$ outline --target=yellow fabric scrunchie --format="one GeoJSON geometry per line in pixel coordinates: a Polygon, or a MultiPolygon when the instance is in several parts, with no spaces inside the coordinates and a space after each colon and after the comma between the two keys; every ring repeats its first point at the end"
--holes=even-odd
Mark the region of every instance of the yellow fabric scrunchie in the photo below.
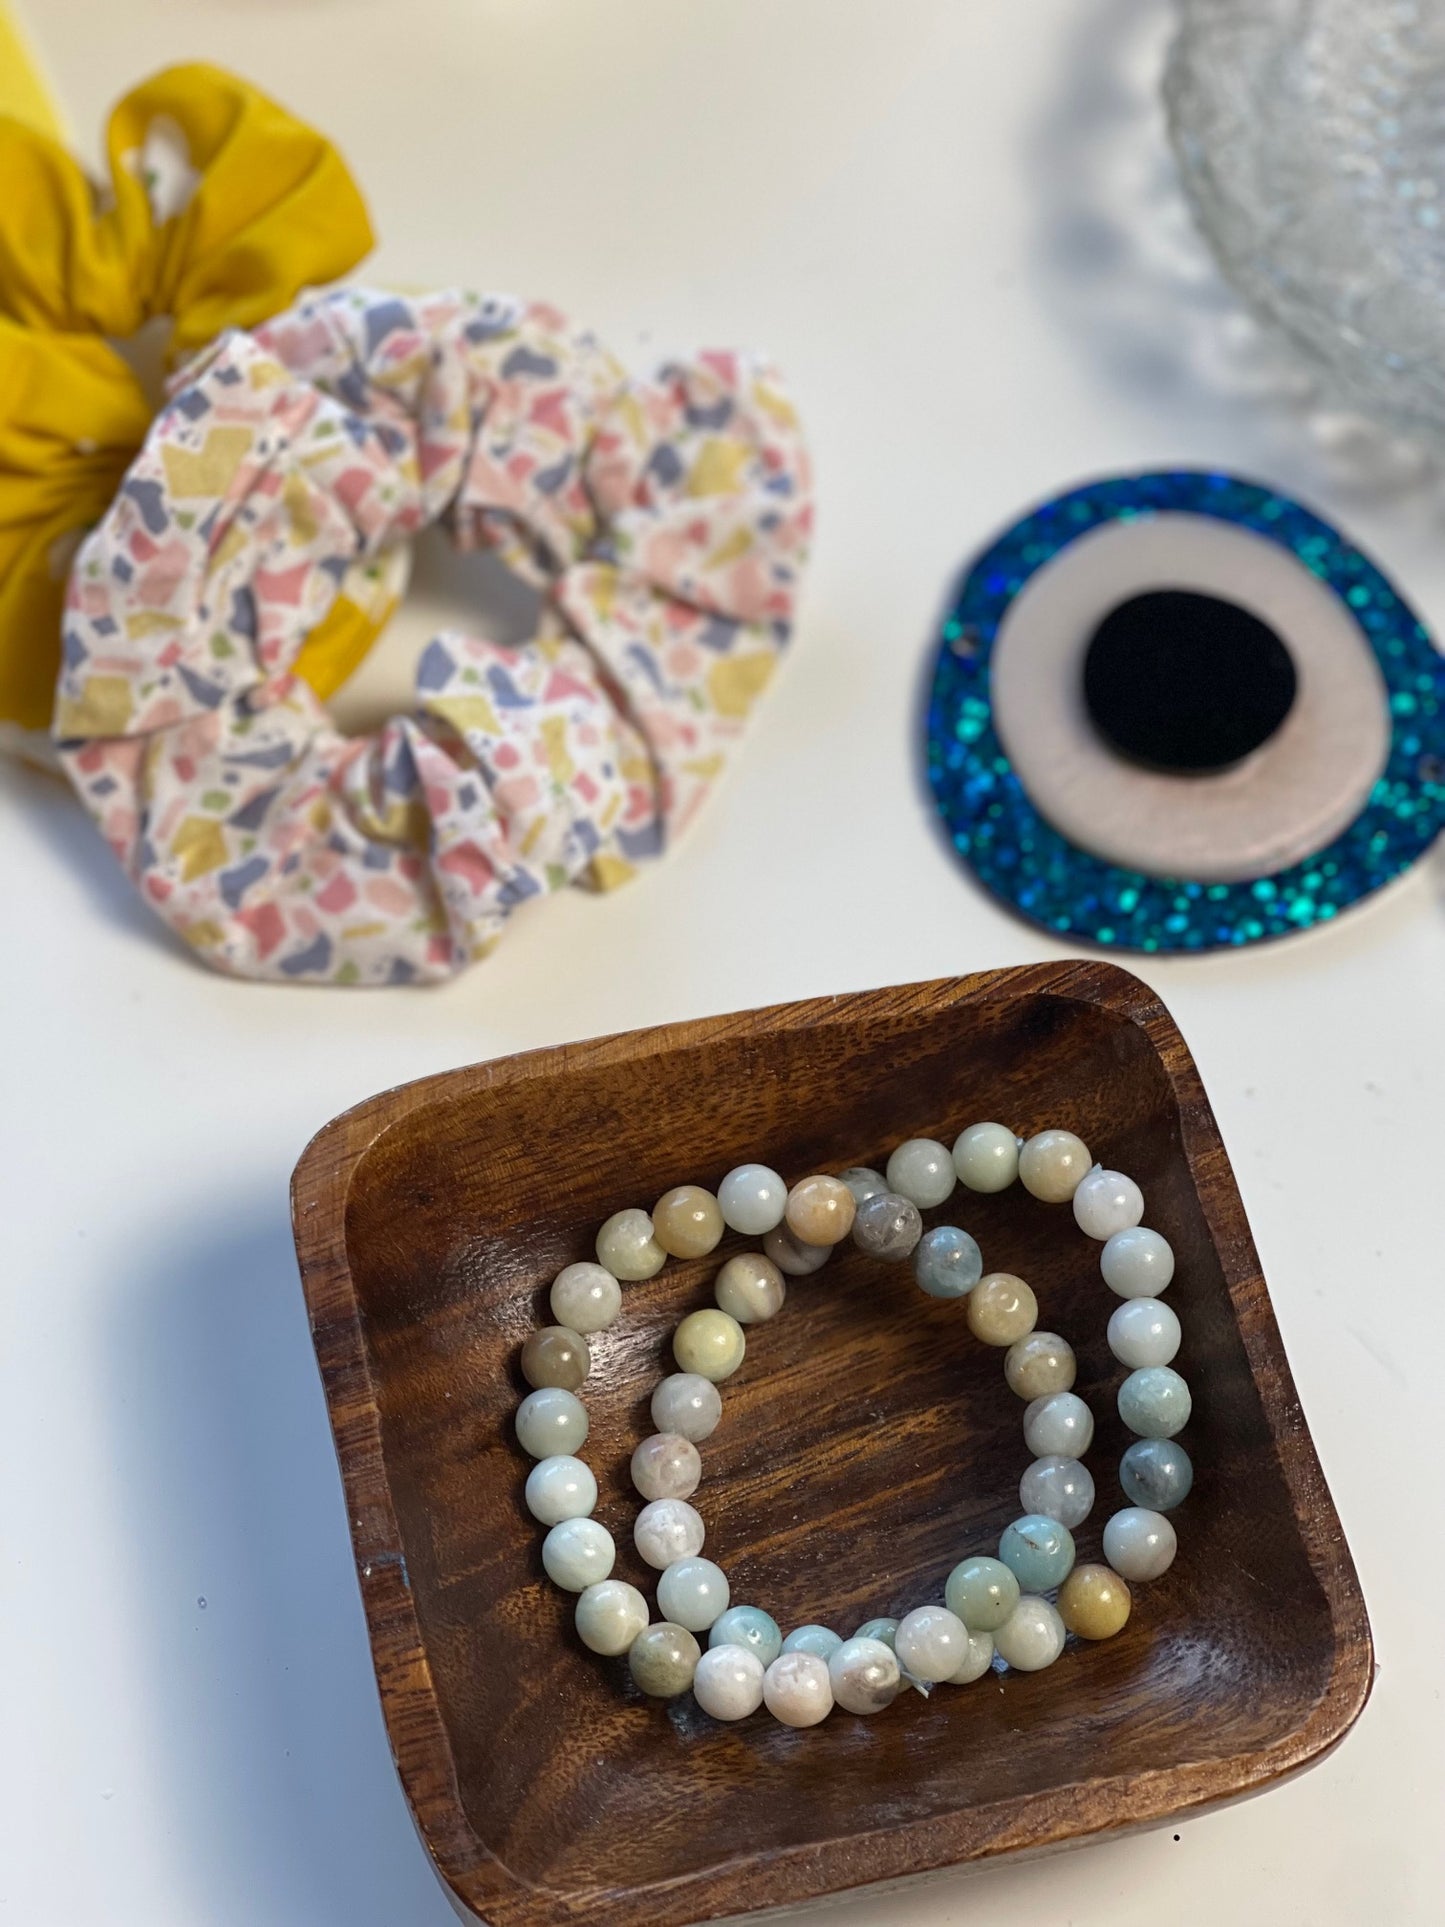
{"type": "MultiPolygon", "coordinates": [[[[158,316],[172,319],[171,358],[181,361],[228,326],[251,327],[287,306],[303,287],[343,276],[370,250],[373,238],[364,202],[341,157],[324,138],[247,83],[207,65],[184,65],[164,71],[128,94],[113,111],[106,136],[111,188],[104,199],[60,143],[19,117],[0,116],[0,540],[0,721],[38,730],[49,726],[60,659],[60,621],[70,554],[81,532],[99,520],[146,435],[152,413],[139,380],[116,347],[158,316]]],[[[323,697],[338,685],[369,647],[387,612],[338,600],[332,622],[312,636],[309,663],[296,665],[323,697]]]]}

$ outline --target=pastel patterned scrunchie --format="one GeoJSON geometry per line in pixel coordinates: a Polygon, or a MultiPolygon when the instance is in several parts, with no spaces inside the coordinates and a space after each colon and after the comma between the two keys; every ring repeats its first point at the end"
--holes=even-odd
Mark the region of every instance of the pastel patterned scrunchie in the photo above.
{"type": "Polygon", "coordinates": [[[55,726],[64,766],[143,896],[210,964],[245,977],[376,984],[442,978],[485,952],[517,902],[575,881],[612,885],[680,829],[715,779],[787,637],[811,523],[809,473],[793,410],[768,367],[733,353],[710,353],[639,382],[549,306],[446,292],[417,300],[346,289],[305,302],[252,335],[229,333],[188,372],[72,571],[55,726]],[[521,648],[453,632],[436,636],[418,662],[416,712],[359,741],[340,735],[294,664],[357,562],[381,563],[425,524],[442,521],[460,547],[488,546],[545,594],[540,632],[521,648]]]}

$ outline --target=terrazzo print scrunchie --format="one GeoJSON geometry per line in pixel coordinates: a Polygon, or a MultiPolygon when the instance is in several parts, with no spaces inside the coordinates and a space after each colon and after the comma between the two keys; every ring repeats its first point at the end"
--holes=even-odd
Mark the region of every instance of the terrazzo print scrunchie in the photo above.
{"type": "Polygon", "coordinates": [[[768,367],[733,353],[708,354],[639,382],[548,306],[448,292],[414,300],[351,289],[306,301],[253,334],[229,333],[185,375],[71,574],[54,730],[65,767],[142,895],[210,964],[245,977],[375,984],[443,978],[486,951],[517,902],[571,882],[617,883],[687,821],[716,777],[787,637],[811,520],[808,468],[793,411],[768,367]],[[437,635],[419,658],[416,711],[363,740],[342,736],[293,664],[358,559],[384,570],[397,545],[439,520],[463,549],[486,545],[545,594],[539,634],[519,648],[456,632],[437,635]]]}

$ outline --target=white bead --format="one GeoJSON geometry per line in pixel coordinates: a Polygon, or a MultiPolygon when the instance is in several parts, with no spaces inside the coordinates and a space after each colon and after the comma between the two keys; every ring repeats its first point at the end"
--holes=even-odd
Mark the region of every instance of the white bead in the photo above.
{"type": "Polygon", "coordinates": [[[971,1191],[983,1194],[997,1193],[1011,1186],[1017,1176],[1019,1148],[1015,1134],[999,1123],[985,1122],[968,1127],[955,1140],[952,1156],[957,1178],[971,1191]]]}
{"type": "Polygon", "coordinates": [[[568,1266],[559,1273],[552,1286],[549,1299],[552,1314],[556,1322],[585,1336],[605,1329],[617,1318],[621,1307],[621,1289],[615,1276],[599,1264],[580,1262],[568,1266]]]}
{"type": "Polygon", "coordinates": [[[827,1662],[831,1688],[835,1704],[856,1715],[867,1716],[885,1709],[897,1695],[902,1685],[901,1668],[896,1654],[880,1640],[856,1637],[843,1643],[834,1650],[827,1662]]]}
{"type": "Polygon", "coordinates": [[[624,1654],[649,1623],[649,1606],[641,1592],[626,1582],[609,1579],[588,1586],[579,1596],[574,1615],[576,1629],[583,1643],[593,1652],[607,1656],[624,1654]]]}
{"type": "Polygon", "coordinates": [[[762,1253],[745,1253],[734,1256],[721,1267],[714,1284],[714,1295],[718,1306],[743,1325],[763,1322],[775,1316],[785,1302],[786,1284],[782,1270],[762,1253]]]}
{"type": "Polygon", "coordinates": [[[674,1373],[664,1378],[653,1393],[650,1409],[653,1422],[659,1432],[675,1433],[697,1444],[710,1436],[720,1421],[722,1410],[721,1396],[713,1383],[698,1373],[674,1373]]]}
{"type": "Polygon", "coordinates": [[[995,1649],[1008,1665],[1020,1671],[1031,1672],[1041,1670],[1055,1662],[1063,1651],[1066,1634],[1064,1623],[1056,1608],[1045,1599],[1032,1595],[1023,1595],[1008,1618],[993,1634],[995,1649]]]}
{"type": "Polygon", "coordinates": [[[975,1631],[970,1629],[968,1633],[968,1648],[958,1670],[950,1676],[949,1684],[967,1684],[980,1677],[991,1668],[995,1650],[994,1636],[986,1631],[975,1631]]]}
{"type": "Polygon", "coordinates": [[[1137,1184],[1125,1174],[1095,1166],[1080,1181],[1073,1198],[1073,1212],[1079,1228],[1090,1237],[1102,1242],[1120,1231],[1137,1226],[1143,1217],[1144,1197],[1137,1184]]]}
{"type": "Polygon", "coordinates": [[[812,1653],[796,1650],[781,1655],[765,1670],[764,1697],[769,1710],[780,1723],[795,1728],[806,1728],[820,1723],[833,1708],[833,1696],[828,1664],[812,1653]]]}
{"type": "Polygon", "coordinates": [[[944,1605],[926,1605],[909,1613],[900,1621],[895,1637],[895,1649],[902,1668],[919,1679],[931,1683],[949,1680],[962,1663],[968,1646],[968,1631],[961,1620],[944,1605]]]}
{"type": "Polygon", "coordinates": [[[663,1571],[657,1585],[657,1602],[664,1619],[695,1633],[708,1629],[728,1606],[730,1598],[729,1584],[723,1571],[709,1559],[690,1557],[673,1563],[663,1571]]]}
{"type": "Polygon", "coordinates": [[[597,1502],[598,1490],[595,1477],[585,1462],[571,1455],[561,1454],[543,1458],[533,1466],[527,1478],[524,1495],[528,1509],[539,1522],[550,1527],[569,1519],[591,1515],[597,1502]]]}
{"type": "Polygon", "coordinates": [[[1072,1531],[1087,1518],[1095,1499],[1094,1481],[1088,1469],[1076,1458],[1054,1455],[1037,1458],[1027,1469],[1020,1480],[1020,1499],[1024,1512],[1052,1518],[1072,1531]]]}
{"type": "Polygon", "coordinates": [[[1088,1450],[1093,1438],[1094,1422],[1088,1406],[1079,1396],[1071,1392],[1062,1392],[1035,1399],[1025,1409],[1023,1429],[1026,1446],[1036,1458],[1054,1456],[1079,1459],[1088,1450]]]}
{"type": "Polygon", "coordinates": [[[586,1409],[573,1393],[557,1387],[533,1390],[519,1404],[515,1421],[517,1437],[524,1450],[537,1459],[576,1453],[586,1441],[589,1423],[586,1409]]]}
{"type": "Polygon", "coordinates": [[[1130,1581],[1148,1581],[1160,1577],[1173,1562],[1177,1549],[1175,1529],[1164,1515],[1145,1508],[1131,1507],[1116,1512],[1105,1525],[1103,1536],[1103,1551],[1108,1564],[1124,1579],[1130,1581]]]}
{"type": "Polygon", "coordinates": [[[938,1141],[915,1137],[898,1146],[887,1160],[886,1175],[889,1190],[907,1199],[921,1210],[941,1204],[951,1195],[958,1180],[950,1151],[938,1141]]]}
{"type": "Polygon", "coordinates": [[[759,1658],[748,1649],[730,1645],[709,1648],[701,1655],[693,1679],[693,1694],[700,1708],[712,1718],[722,1721],[738,1721],[756,1712],[763,1701],[765,1670],[759,1658]]]}
{"type": "Polygon", "coordinates": [[[1087,1146],[1074,1134],[1065,1130],[1048,1129],[1027,1140],[1019,1154],[1019,1177],[1026,1190],[1045,1203],[1062,1203],[1071,1199],[1079,1183],[1091,1167],[1092,1160],[1087,1146]]]}
{"type": "Polygon", "coordinates": [[[630,1469],[633,1485],[645,1500],[686,1499],[696,1490],[701,1478],[701,1461],[695,1445],[679,1434],[658,1433],[641,1441],[632,1454],[630,1469]]]}
{"type": "Polygon", "coordinates": [[[1178,1350],[1182,1336],[1180,1320],[1168,1305],[1154,1298],[1140,1297],[1126,1300],[1114,1310],[1107,1327],[1108,1344],[1115,1358],[1131,1370],[1171,1363],[1178,1350]]]}
{"type": "Polygon", "coordinates": [[[609,1577],[615,1560],[615,1547],[610,1533],[596,1520],[584,1516],[561,1522],[547,1534],[542,1547],[543,1564],[552,1581],[564,1590],[580,1593],[588,1587],[609,1577]]]}
{"type": "Polygon", "coordinates": [[[640,1281],[654,1276],[663,1266],[667,1255],[654,1236],[653,1220],[645,1210],[634,1207],[612,1214],[596,1234],[596,1249],[599,1262],[618,1279],[640,1281]]]}
{"type": "Polygon", "coordinates": [[[634,1527],[634,1544],[639,1554],[648,1565],[659,1571],[678,1561],[694,1557],[701,1552],[705,1539],[705,1527],[702,1518],[692,1506],[682,1499],[659,1499],[644,1506],[638,1514],[634,1527]]]}
{"type": "Polygon", "coordinates": [[[779,1174],[765,1165],[753,1163],[736,1167],[727,1174],[718,1187],[717,1197],[726,1225],[745,1236],[762,1236],[782,1222],[789,1189],[779,1174]]]}
{"type": "Polygon", "coordinates": [[[1101,1271],[1106,1283],[1119,1296],[1127,1299],[1160,1295],[1167,1287],[1174,1274],[1175,1259],[1171,1247],[1161,1234],[1141,1225],[1112,1234],[1104,1245],[1100,1260],[1101,1271]]]}

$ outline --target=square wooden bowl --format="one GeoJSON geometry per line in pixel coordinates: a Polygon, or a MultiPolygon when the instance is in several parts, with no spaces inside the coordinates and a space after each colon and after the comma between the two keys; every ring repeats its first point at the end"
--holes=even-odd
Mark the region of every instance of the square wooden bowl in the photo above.
{"type": "MultiPolygon", "coordinates": [[[[437,1076],[378,1097],[327,1125],[300,1160],[293,1187],[295,1239],[340,1460],[382,1702],[400,1775],[424,1839],[460,1905],[498,1927],[663,1927],[807,1901],[850,1887],[1147,1825],[1261,1788],[1324,1754],[1360,1714],[1373,1677],[1366,1609],[1294,1390],[1233,1177],[1190,1054],[1154,993],[1117,967],[1089,962],[1029,968],[803,1003],[551,1049],[437,1076]],[[545,1581],[513,1429],[522,1339],[547,1318],[547,1285],[612,1211],[757,1157],[790,1176],[882,1160],[904,1135],[942,1136],[991,1117],[1025,1133],[1064,1124],[1143,1185],[1150,1221],[1174,1244],[1197,1484],[1176,1516],[1182,1551],[1113,1642],[1070,1649],[1044,1674],[1005,1674],[794,1733],[762,1714],[734,1728],[638,1697],[621,1662],[590,1656],[571,1629],[572,1600],[545,1581]]],[[[999,1356],[970,1338],[962,1312],[846,1246],[816,1278],[792,1282],[782,1316],[750,1332],[746,1365],[724,1388],[724,1420],[705,1448],[700,1505],[737,1600],[764,1604],[785,1626],[818,1619],[840,1629],[940,1597],[946,1572],[1015,1517],[1026,1450],[999,1356]]],[[[1096,1557],[1123,1447],[1098,1253],[1064,1208],[1040,1205],[1016,1186],[998,1198],[960,1193],[931,1218],[966,1223],[992,1267],[1022,1273],[1038,1290],[1042,1323],[1072,1340],[1099,1431],[1090,1457],[1100,1499],[1078,1536],[1081,1557],[1096,1557]]],[[[624,1576],[654,1592],[632,1546],[628,1462],[679,1316],[702,1305],[721,1251],[626,1289],[622,1318],[593,1342],[588,1449],[624,1576]]]]}

